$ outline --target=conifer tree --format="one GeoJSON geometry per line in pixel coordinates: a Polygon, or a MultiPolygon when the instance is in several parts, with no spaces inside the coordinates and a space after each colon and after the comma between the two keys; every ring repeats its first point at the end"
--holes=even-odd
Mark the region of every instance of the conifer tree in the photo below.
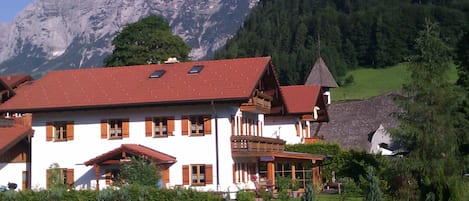
{"type": "Polygon", "coordinates": [[[401,160],[400,166],[405,166],[417,183],[420,193],[420,200],[424,200],[428,195],[435,194],[435,200],[461,200],[460,182],[462,181],[461,172],[462,166],[458,146],[458,115],[457,108],[460,97],[456,92],[455,85],[449,82],[447,74],[450,62],[450,48],[440,39],[436,24],[427,21],[424,28],[420,33],[416,41],[417,54],[410,58],[411,63],[409,67],[411,75],[410,81],[403,86],[404,98],[398,102],[403,111],[399,117],[400,123],[399,128],[392,133],[394,139],[403,143],[409,151],[408,158],[401,160]]]}
{"type": "Polygon", "coordinates": [[[379,186],[379,180],[375,174],[375,171],[373,167],[372,166],[368,166],[367,169],[367,175],[366,175],[368,183],[368,190],[366,196],[365,201],[383,201],[383,194],[379,186]]]}

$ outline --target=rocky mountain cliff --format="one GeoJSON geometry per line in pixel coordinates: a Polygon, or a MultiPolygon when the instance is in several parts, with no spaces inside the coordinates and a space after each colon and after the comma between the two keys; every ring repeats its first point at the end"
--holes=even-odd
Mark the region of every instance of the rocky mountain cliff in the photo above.
{"type": "Polygon", "coordinates": [[[161,15],[167,19],[174,33],[182,37],[192,48],[190,55],[193,61],[206,57],[225,44],[226,40],[234,34],[243,22],[245,17],[258,0],[77,0],[35,0],[16,16],[12,24],[0,23],[0,74],[28,73],[38,78],[50,70],[59,69],[95,67],[102,66],[103,59],[113,51],[111,43],[116,32],[122,29],[126,24],[138,21],[141,18],[152,14],[161,15]]]}

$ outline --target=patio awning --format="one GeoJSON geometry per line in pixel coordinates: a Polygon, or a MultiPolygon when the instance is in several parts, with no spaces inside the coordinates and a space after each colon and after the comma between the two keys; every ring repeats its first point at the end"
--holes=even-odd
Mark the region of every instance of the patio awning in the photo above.
{"type": "Polygon", "coordinates": [[[158,164],[172,164],[176,162],[176,158],[167,154],[163,153],[142,145],[136,144],[123,144],[117,148],[105,153],[98,156],[83,163],[87,166],[94,165],[104,165],[119,164],[123,162],[128,161],[130,156],[141,157],[152,161],[158,164]]]}

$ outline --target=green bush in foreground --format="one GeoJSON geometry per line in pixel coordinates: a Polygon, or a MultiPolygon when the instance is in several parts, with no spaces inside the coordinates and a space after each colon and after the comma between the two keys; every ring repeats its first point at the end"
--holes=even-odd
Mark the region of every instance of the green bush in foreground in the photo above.
{"type": "Polygon", "coordinates": [[[31,190],[16,192],[17,191],[12,191],[0,193],[0,201],[50,201],[54,200],[67,201],[122,201],[133,200],[158,201],[165,200],[169,201],[174,200],[183,201],[187,200],[194,201],[222,201],[223,197],[212,192],[203,192],[187,189],[163,190],[156,187],[149,187],[137,185],[127,185],[117,189],[104,189],[100,191],[90,190],[59,190],[57,189],[49,190],[31,191],[31,190]]]}

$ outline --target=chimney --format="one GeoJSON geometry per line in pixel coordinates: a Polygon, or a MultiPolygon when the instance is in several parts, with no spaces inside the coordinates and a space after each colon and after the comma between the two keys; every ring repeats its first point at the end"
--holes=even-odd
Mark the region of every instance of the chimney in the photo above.
{"type": "Polygon", "coordinates": [[[168,64],[179,63],[179,62],[176,57],[171,57],[169,58],[163,63],[168,64]]]}

